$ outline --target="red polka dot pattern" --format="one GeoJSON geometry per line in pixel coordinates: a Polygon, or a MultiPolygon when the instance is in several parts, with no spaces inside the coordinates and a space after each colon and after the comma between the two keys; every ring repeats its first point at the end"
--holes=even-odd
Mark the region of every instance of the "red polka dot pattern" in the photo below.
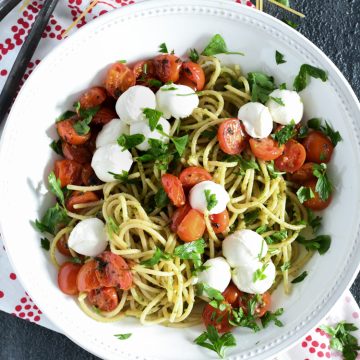
{"type": "Polygon", "coordinates": [[[38,322],[41,318],[40,316],[42,313],[34,303],[27,293],[25,293],[25,296],[21,297],[18,304],[14,307],[14,312],[12,313],[16,316],[26,320],[38,322]]]}

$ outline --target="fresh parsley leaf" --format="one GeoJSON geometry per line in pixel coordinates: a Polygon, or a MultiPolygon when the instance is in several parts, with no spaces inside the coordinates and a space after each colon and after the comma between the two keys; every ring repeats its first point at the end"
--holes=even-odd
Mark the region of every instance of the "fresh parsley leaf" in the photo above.
{"type": "Polygon", "coordinates": [[[225,333],[220,336],[216,329],[212,324],[207,327],[207,331],[203,332],[203,333],[193,341],[198,345],[204,347],[217,353],[221,359],[225,357],[225,351],[227,347],[231,347],[236,346],[236,340],[232,333],[230,332],[225,333]]]}
{"type": "MultiPolygon", "coordinates": [[[[163,87],[159,90],[164,91],[173,91],[178,89],[178,88],[174,86],[169,86],[171,87],[163,87]]],[[[177,94],[177,96],[180,96],[180,94],[177,94]]]]}
{"type": "Polygon", "coordinates": [[[275,86],[273,77],[267,75],[260,72],[249,72],[248,75],[248,79],[251,89],[252,93],[252,97],[251,101],[256,102],[260,102],[264,104],[269,98],[269,94],[276,88],[275,86]]]}
{"type": "Polygon", "coordinates": [[[153,266],[159,263],[160,260],[169,260],[171,257],[171,255],[167,253],[162,251],[160,248],[156,247],[155,251],[152,257],[152,258],[149,259],[144,261],[141,261],[140,264],[141,265],[148,267],[149,266],[153,266]]]}
{"type": "Polygon", "coordinates": [[[182,156],[184,152],[189,139],[189,136],[187,135],[180,137],[172,137],[170,138],[172,142],[175,146],[176,150],[180,156],[182,156]]]}
{"type": "Polygon", "coordinates": [[[283,83],[279,85],[279,89],[282,90],[286,90],[287,88],[287,87],[286,83],[283,83]]]}
{"type": "Polygon", "coordinates": [[[147,84],[151,87],[156,87],[160,88],[163,84],[160,80],[154,79],[149,79],[148,81],[147,79],[147,84]]]}
{"type": "Polygon", "coordinates": [[[165,43],[161,43],[159,46],[159,52],[162,53],[169,53],[167,47],[165,43]]]}
{"type": "Polygon", "coordinates": [[[140,156],[136,158],[137,161],[144,162],[155,161],[155,165],[161,170],[167,170],[168,167],[174,156],[169,150],[169,145],[160,140],[156,139],[151,139],[151,137],[148,141],[150,148],[147,152],[140,156]]]}
{"type": "Polygon", "coordinates": [[[123,334],[116,334],[114,335],[117,339],[121,340],[125,340],[132,336],[132,333],[127,333],[123,334]]]}
{"type": "Polygon", "coordinates": [[[261,210],[257,209],[256,210],[249,212],[245,213],[244,216],[244,220],[246,224],[246,225],[250,225],[255,222],[258,218],[260,211],[261,210]]]}
{"type": "Polygon", "coordinates": [[[308,128],[307,126],[301,125],[299,129],[298,130],[298,135],[297,133],[298,138],[305,138],[308,134],[308,128]]]}
{"type": "Polygon", "coordinates": [[[322,255],[326,253],[329,249],[331,245],[331,237],[327,235],[319,235],[313,239],[307,240],[304,237],[300,236],[296,239],[297,242],[305,246],[306,249],[309,250],[318,251],[320,255],[322,255]]]}
{"type": "Polygon", "coordinates": [[[278,243],[287,238],[288,234],[287,235],[287,230],[284,229],[276,232],[271,235],[266,237],[265,240],[268,243],[266,244],[271,244],[278,243]]]}
{"type": "Polygon", "coordinates": [[[293,282],[293,284],[302,282],[307,276],[308,275],[307,271],[304,271],[303,273],[291,281],[292,284],[293,282]]]}
{"type": "Polygon", "coordinates": [[[47,232],[53,235],[55,234],[58,227],[62,225],[67,225],[71,220],[68,216],[65,209],[63,208],[57,203],[55,206],[48,209],[45,214],[42,218],[41,221],[37,220],[35,221],[35,225],[37,229],[41,232],[47,232]]]}
{"type": "Polygon", "coordinates": [[[282,21],[294,29],[296,29],[299,25],[296,23],[290,20],[286,19],[282,19],[282,21]]]}
{"type": "Polygon", "coordinates": [[[84,262],[80,259],[82,258],[76,257],[71,257],[70,262],[77,264],[81,264],[84,262]]]}
{"type": "Polygon", "coordinates": [[[143,111],[143,113],[148,120],[151,131],[154,131],[163,113],[157,110],[148,108],[144,108],[143,111]]]}
{"type": "Polygon", "coordinates": [[[268,162],[267,161],[266,166],[268,171],[271,178],[274,179],[278,177],[280,175],[286,174],[286,172],[280,172],[276,170],[275,170],[274,166],[274,162],[273,160],[268,162]]]}
{"type": "Polygon", "coordinates": [[[275,325],[279,327],[283,327],[284,326],[283,323],[277,318],[283,314],[284,310],[283,308],[280,308],[275,311],[276,312],[270,313],[272,312],[268,311],[261,317],[261,321],[263,328],[265,328],[273,321],[274,321],[275,325]]]}
{"type": "Polygon", "coordinates": [[[286,262],[282,265],[281,266],[280,268],[282,272],[283,272],[289,269],[291,265],[291,263],[292,262],[288,261],[286,262]]]}
{"type": "Polygon", "coordinates": [[[286,63],[286,60],[284,60],[284,55],[278,51],[276,49],[275,56],[276,64],[279,64],[277,65],[281,64],[286,63]]]}
{"type": "Polygon", "coordinates": [[[126,149],[130,149],[137,146],[138,145],[145,141],[145,136],[142,134],[137,134],[129,135],[123,134],[117,139],[117,143],[125,150],[126,149]]]}
{"type": "Polygon", "coordinates": [[[258,325],[255,320],[254,315],[256,307],[258,302],[257,300],[257,296],[255,294],[254,298],[249,300],[248,306],[249,310],[250,310],[248,314],[245,314],[244,309],[241,307],[232,310],[232,318],[229,319],[229,324],[233,325],[234,326],[250,328],[255,332],[261,331],[258,325]]]}
{"type": "Polygon", "coordinates": [[[308,83],[308,76],[321,79],[323,82],[327,81],[328,77],[326,72],[324,70],[320,69],[308,64],[303,64],[300,68],[300,70],[298,74],[294,80],[293,86],[295,91],[299,92],[305,89],[308,83]]]}
{"type": "Polygon", "coordinates": [[[41,246],[44,250],[49,251],[50,247],[50,241],[46,238],[41,238],[41,246]]]}
{"type": "Polygon", "coordinates": [[[261,235],[262,234],[266,232],[268,230],[267,225],[263,225],[259,227],[256,229],[256,232],[261,235]]]}
{"type": "Polygon", "coordinates": [[[253,281],[254,283],[260,280],[264,280],[267,276],[266,277],[265,273],[264,273],[268,265],[268,263],[264,264],[263,264],[261,268],[257,269],[253,274],[253,281]]]}
{"type": "Polygon", "coordinates": [[[49,145],[54,152],[59,155],[63,156],[62,147],[62,143],[60,139],[58,140],[53,140],[50,145],[49,145]]]}
{"type": "Polygon", "coordinates": [[[316,233],[320,227],[321,225],[322,217],[316,216],[315,215],[312,210],[308,209],[307,208],[308,220],[308,225],[310,225],[312,227],[313,231],[313,233],[316,233]]]}
{"type": "Polygon", "coordinates": [[[344,320],[336,325],[336,327],[332,327],[324,325],[320,326],[320,329],[324,331],[331,336],[330,347],[335,350],[342,352],[344,360],[354,360],[358,357],[358,352],[360,349],[357,338],[349,333],[359,329],[352,323],[346,323],[344,320]]]}
{"type": "Polygon", "coordinates": [[[191,61],[196,63],[199,59],[199,55],[196,49],[194,48],[195,49],[190,49],[189,58],[191,61]]]}
{"type": "Polygon", "coordinates": [[[315,198],[315,196],[311,188],[302,186],[297,190],[296,194],[300,202],[300,203],[304,203],[304,202],[313,198],[315,198]]]}
{"type": "Polygon", "coordinates": [[[89,125],[91,122],[92,118],[89,117],[78,121],[73,124],[73,127],[78,135],[84,135],[88,134],[90,130],[90,126],[89,125]]]}
{"type": "Polygon", "coordinates": [[[285,106],[285,104],[280,97],[275,97],[269,96],[269,99],[273,100],[273,101],[282,106],[285,106]]]}
{"type": "Polygon", "coordinates": [[[61,121],[66,120],[74,116],[75,114],[76,116],[76,112],[72,111],[65,111],[64,113],[59,116],[56,120],[56,123],[61,122],[61,121]]]}
{"type": "Polygon", "coordinates": [[[245,172],[246,170],[251,169],[260,170],[259,166],[257,162],[251,159],[250,160],[246,160],[244,157],[240,156],[237,156],[240,168],[240,172],[241,171],[245,172]]]}
{"type": "Polygon", "coordinates": [[[79,120],[73,124],[73,127],[77,133],[77,134],[81,135],[85,135],[89,133],[90,129],[89,124],[91,123],[93,116],[97,113],[100,108],[100,106],[92,107],[93,108],[84,109],[80,108],[80,103],[78,102],[74,104],[74,105],[81,118],[81,120],[79,120]]]}
{"type": "Polygon", "coordinates": [[[294,121],[292,120],[290,124],[285,126],[278,131],[271,135],[272,138],[277,141],[279,145],[282,145],[289,141],[291,138],[295,137],[297,133],[295,127],[296,126],[294,121]]]}
{"type": "Polygon", "coordinates": [[[160,209],[161,209],[167,205],[169,204],[169,199],[164,189],[161,187],[155,195],[155,199],[156,207],[160,209]]]}
{"type": "Polygon", "coordinates": [[[228,51],[227,46],[224,40],[220,34],[217,34],[212,37],[210,41],[201,54],[207,56],[211,56],[219,54],[233,54],[244,55],[243,53],[239,52],[234,52],[228,51]]]}
{"type": "Polygon", "coordinates": [[[320,164],[314,164],[313,167],[313,175],[318,179],[315,187],[315,191],[318,193],[320,198],[325,201],[329,198],[333,190],[333,188],[332,184],[328,178],[326,171],[327,167],[326,164],[322,163],[320,164]]]}
{"type": "Polygon", "coordinates": [[[321,130],[321,119],[317,118],[312,118],[307,121],[307,126],[312,129],[317,130],[321,130]]]}
{"type": "Polygon", "coordinates": [[[123,64],[127,63],[127,60],[118,60],[118,63],[122,63],[123,64]]]}
{"type": "Polygon", "coordinates": [[[115,221],[112,217],[108,217],[106,221],[106,225],[109,233],[112,234],[118,234],[119,232],[119,227],[115,221]]]}
{"type": "Polygon", "coordinates": [[[325,127],[322,127],[322,129],[323,133],[329,137],[332,142],[334,146],[336,146],[338,142],[342,141],[342,138],[339,132],[334,130],[328,123],[328,122],[325,121],[325,127]]]}
{"type": "Polygon", "coordinates": [[[117,174],[112,172],[107,172],[112,175],[113,175],[114,179],[119,180],[125,183],[128,181],[128,175],[129,177],[128,171],[123,170],[121,174],[117,174]]]}
{"type": "Polygon", "coordinates": [[[61,183],[60,179],[57,179],[53,170],[48,176],[48,180],[50,187],[50,191],[59,199],[61,204],[64,206],[65,203],[64,194],[61,188],[61,183]]]}
{"type": "Polygon", "coordinates": [[[206,283],[198,283],[197,286],[197,293],[199,296],[205,293],[208,297],[211,300],[215,300],[219,303],[223,301],[225,299],[224,298],[220,291],[217,290],[211,287],[206,283]]]}
{"type": "Polygon", "coordinates": [[[178,246],[174,249],[174,251],[173,255],[180,258],[180,259],[187,260],[192,260],[194,263],[196,269],[198,269],[201,265],[201,254],[203,254],[206,246],[204,239],[201,239],[194,241],[178,246]]]}
{"type": "Polygon", "coordinates": [[[201,135],[209,139],[213,139],[215,136],[216,138],[217,132],[216,130],[206,130],[204,131],[203,131],[201,135]]]}
{"type": "Polygon", "coordinates": [[[211,191],[209,189],[205,189],[204,192],[207,204],[207,210],[209,210],[209,211],[215,207],[218,203],[218,201],[215,194],[211,194],[211,191]]]}

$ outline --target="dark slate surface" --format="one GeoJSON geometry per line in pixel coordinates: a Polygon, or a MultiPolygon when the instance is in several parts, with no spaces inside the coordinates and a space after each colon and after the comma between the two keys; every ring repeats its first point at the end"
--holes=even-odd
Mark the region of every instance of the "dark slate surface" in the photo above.
{"type": "MultiPolygon", "coordinates": [[[[349,81],[358,97],[360,96],[360,0],[344,0],[338,1],[330,0],[298,1],[292,0],[293,7],[306,14],[306,18],[300,21],[295,17],[283,11],[278,11],[274,5],[269,4],[265,6],[266,11],[281,18],[286,18],[300,23],[298,30],[316,44],[319,48],[323,50],[338,67],[349,81]]],[[[55,359],[60,360],[67,359],[88,360],[97,358],[88,353],[73,343],[64,336],[28,322],[13,317],[0,311],[0,359],[11,360],[55,359]]],[[[360,304],[360,275],[350,289],[360,304]]]]}

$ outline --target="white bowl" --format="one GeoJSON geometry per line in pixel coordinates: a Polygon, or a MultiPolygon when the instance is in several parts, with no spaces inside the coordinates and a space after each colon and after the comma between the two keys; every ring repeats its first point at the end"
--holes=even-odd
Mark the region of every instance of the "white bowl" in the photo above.
{"type": "Polygon", "coordinates": [[[56,271],[50,263],[48,254],[40,248],[40,236],[31,226],[30,221],[40,217],[52,200],[52,195],[44,195],[41,189],[53,162],[53,154],[49,147],[50,138],[56,138],[54,119],[65,109],[69,108],[82,90],[100,82],[108,65],[119,59],[135,60],[156,55],[160,43],[164,42],[179,55],[185,54],[189,47],[202,49],[213,34],[221,33],[230,49],[244,51],[246,56],[221,56],[225,61],[240,64],[244,71],[257,70],[273,74],[278,83],[286,82],[290,86],[302,63],[309,63],[328,71],[329,79],[326,84],[314,79],[302,94],[306,111],[305,117],[324,117],[339,131],[344,139],[336,148],[331,168],[331,175],[336,188],[333,203],[324,215],[322,232],[331,235],[333,241],[330,251],[324,256],[315,256],[306,267],[309,274],[305,281],[295,286],[291,296],[285,296],[279,288],[274,298],[274,308],[282,306],[285,310],[283,317],[284,328],[272,326],[257,334],[242,329],[234,331],[238,345],[228,351],[229,359],[262,359],[269,358],[295,343],[322,319],[349,285],[357,272],[360,256],[359,232],[360,176],[360,158],[359,137],[360,111],[358,102],[348,83],[329,59],[316,47],[297,32],[272,17],[254,10],[225,1],[195,0],[157,0],[126,7],[103,16],[87,25],[53,51],[36,69],[23,87],[12,109],[2,138],[0,160],[0,215],[2,230],[9,257],[24,287],[50,320],[60,328],[65,335],[90,352],[107,359],[205,359],[217,355],[192,343],[203,328],[175,329],[158,326],[146,327],[140,325],[137,320],[130,319],[114,324],[97,323],[82,313],[74,299],[61,293],[57,286],[56,271]],[[280,66],[275,64],[275,49],[286,55],[287,63],[280,66]],[[113,334],[130,332],[134,334],[127,341],[118,341],[113,334]]]}

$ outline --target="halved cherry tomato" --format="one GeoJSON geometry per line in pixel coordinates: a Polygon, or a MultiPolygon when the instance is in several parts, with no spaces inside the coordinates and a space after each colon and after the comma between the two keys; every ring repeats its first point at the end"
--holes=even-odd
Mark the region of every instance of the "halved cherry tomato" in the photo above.
{"type": "Polygon", "coordinates": [[[261,303],[256,306],[255,311],[255,316],[261,318],[269,309],[271,305],[271,296],[269,292],[265,292],[265,293],[261,295],[262,299],[261,303]]]}
{"type": "Polygon", "coordinates": [[[142,83],[147,82],[145,81],[155,77],[155,67],[153,62],[150,58],[150,60],[144,60],[136,62],[133,66],[133,71],[137,82],[142,83]]]}
{"type": "Polygon", "coordinates": [[[221,123],[218,129],[217,136],[219,143],[220,149],[227,154],[232,155],[240,154],[244,150],[246,146],[248,137],[239,119],[228,119],[221,123]]]}
{"type": "Polygon", "coordinates": [[[105,88],[96,86],[91,88],[81,95],[79,101],[81,110],[82,109],[87,109],[95,107],[100,105],[105,101],[107,96],[105,88]]]}
{"type": "Polygon", "coordinates": [[[202,237],[205,231],[206,226],[203,214],[192,208],[184,217],[180,224],[178,226],[177,230],[177,234],[183,242],[189,242],[194,241],[202,237]]]}
{"type": "Polygon", "coordinates": [[[188,61],[190,62],[185,62],[182,64],[181,73],[183,77],[186,77],[196,85],[197,90],[201,91],[204,87],[205,83],[205,74],[202,68],[199,64],[192,62],[188,61]]]}
{"type": "Polygon", "coordinates": [[[105,288],[95,289],[89,292],[87,296],[88,301],[99,309],[103,311],[111,311],[115,309],[119,302],[118,296],[115,288],[113,287],[108,287],[110,288],[105,288]]]}
{"type": "Polygon", "coordinates": [[[230,283],[223,293],[222,294],[224,298],[231,306],[235,307],[238,305],[239,301],[239,299],[243,296],[243,292],[240,291],[234,284],[235,283],[230,282],[230,283]]]}
{"type": "Polygon", "coordinates": [[[102,126],[106,124],[112,120],[119,117],[118,116],[114,109],[112,109],[108,107],[102,106],[99,110],[93,117],[92,119],[92,123],[98,125],[102,125],[102,126]]]}
{"type": "Polygon", "coordinates": [[[95,258],[97,265],[95,272],[98,279],[102,287],[119,287],[124,290],[129,290],[132,285],[132,276],[131,271],[126,261],[120,256],[113,253],[109,251],[106,251],[101,254],[95,258]]]}
{"type": "Polygon", "coordinates": [[[88,147],[83,145],[72,145],[66,142],[62,142],[62,148],[63,154],[66,159],[71,160],[77,161],[77,162],[82,164],[90,162],[92,158],[92,154],[88,147]]]}
{"type": "Polygon", "coordinates": [[[117,98],[130,87],[135,85],[136,80],[133,71],[128,67],[124,64],[119,62],[113,64],[108,71],[106,76],[105,83],[105,87],[109,94],[115,98],[117,98]]]}
{"type": "Polygon", "coordinates": [[[305,163],[302,167],[289,176],[289,180],[296,183],[301,184],[302,184],[307,181],[314,179],[313,170],[314,163],[310,162],[309,163],[305,163]]]}
{"type": "Polygon", "coordinates": [[[71,256],[71,252],[70,252],[67,240],[65,236],[62,236],[58,241],[56,244],[56,246],[59,252],[64,255],[67,256],[71,256]]]}
{"type": "Polygon", "coordinates": [[[281,171],[284,171],[289,173],[293,173],[301,168],[305,161],[306,155],[305,149],[303,145],[296,141],[297,140],[290,139],[285,145],[284,151],[282,155],[276,159],[274,163],[276,168],[281,171]]]}
{"type": "Polygon", "coordinates": [[[79,185],[80,183],[81,169],[81,164],[80,164],[76,161],[64,159],[66,160],[59,160],[55,161],[55,166],[54,171],[56,178],[60,179],[61,185],[61,187],[68,186],[66,185],[72,184],[79,185]]]}
{"type": "Polygon", "coordinates": [[[184,206],[177,208],[172,217],[172,222],[170,227],[172,231],[176,233],[179,225],[187,214],[191,209],[191,207],[187,202],[184,206]]]}
{"type": "Polygon", "coordinates": [[[159,55],[155,57],[153,61],[155,68],[155,72],[158,78],[164,83],[169,82],[176,82],[179,78],[180,71],[182,63],[181,59],[175,55],[171,54],[162,54],[164,55],[159,55]]]}
{"type": "Polygon", "coordinates": [[[203,181],[209,180],[213,179],[210,173],[201,167],[192,166],[187,168],[186,168],[180,173],[179,178],[179,179],[181,183],[184,188],[189,189],[195,185],[203,181]]]}
{"type": "Polygon", "coordinates": [[[74,128],[74,126],[75,122],[79,120],[78,119],[72,118],[65,120],[56,123],[56,125],[58,133],[61,138],[61,139],[70,144],[75,145],[81,145],[88,141],[90,139],[91,133],[91,132],[88,133],[83,135],[79,135],[74,128]]]}
{"type": "Polygon", "coordinates": [[[62,264],[59,270],[58,275],[58,285],[61,291],[69,295],[74,295],[78,294],[78,290],[76,282],[77,276],[81,268],[81,266],[82,265],[69,262],[64,262],[66,263],[62,264]]]}
{"type": "Polygon", "coordinates": [[[193,89],[195,93],[196,90],[197,92],[197,88],[195,83],[194,83],[188,78],[182,75],[176,83],[179,84],[187,86],[193,89]]]}
{"type": "Polygon", "coordinates": [[[97,262],[95,260],[91,260],[82,265],[80,270],[77,276],[76,284],[79,292],[88,292],[94,289],[100,288],[101,286],[99,281],[96,275],[97,262]]]}
{"type": "Polygon", "coordinates": [[[97,177],[95,173],[90,164],[86,164],[82,166],[81,179],[82,184],[86,186],[97,185],[101,183],[101,182],[97,177]]]}
{"type": "Polygon", "coordinates": [[[227,210],[226,209],[221,213],[217,214],[213,214],[209,216],[213,230],[214,230],[215,234],[218,234],[224,232],[227,228],[229,224],[229,214],[227,210]]]}
{"type": "Polygon", "coordinates": [[[305,148],[306,152],[306,161],[310,162],[321,163],[328,163],[331,159],[334,148],[333,144],[330,140],[326,135],[319,131],[312,131],[305,137],[302,143],[305,148]]]}
{"type": "Polygon", "coordinates": [[[230,304],[224,302],[226,309],[222,311],[213,307],[209,304],[206,304],[203,311],[202,316],[203,321],[206,327],[212,324],[219,333],[223,333],[228,332],[234,327],[229,323],[229,317],[231,317],[231,311],[232,309],[230,304]]]}
{"type": "Polygon", "coordinates": [[[86,192],[74,191],[66,202],[66,208],[71,212],[75,212],[75,213],[79,210],[74,208],[75,203],[76,204],[80,204],[98,201],[99,199],[97,195],[94,192],[90,191],[86,192]]]}
{"type": "Polygon", "coordinates": [[[304,186],[312,189],[313,192],[315,197],[304,202],[303,205],[308,208],[313,210],[318,211],[322,210],[326,208],[330,205],[332,199],[332,195],[325,201],[320,198],[319,194],[315,191],[317,180],[311,180],[304,183],[304,186]]]}
{"type": "Polygon", "coordinates": [[[185,200],[186,200],[184,191],[181,183],[179,179],[175,176],[171,174],[164,174],[161,179],[162,184],[164,189],[172,203],[177,207],[179,207],[185,204],[185,200]]]}
{"type": "Polygon", "coordinates": [[[277,142],[273,139],[270,137],[262,139],[257,139],[251,138],[249,142],[252,151],[255,156],[260,159],[266,161],[274,160],[281,156],[284,150],[285,146],[283,145],[279,146],[277,142]]]}

